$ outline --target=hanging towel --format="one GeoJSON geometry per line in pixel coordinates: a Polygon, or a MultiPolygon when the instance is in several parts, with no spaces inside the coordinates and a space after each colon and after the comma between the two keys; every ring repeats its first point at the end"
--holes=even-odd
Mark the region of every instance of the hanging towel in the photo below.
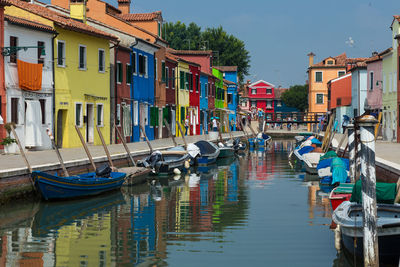
{"type": "Polygon", "coordinates": [[[123,128],[124,136],[127,137],[132,136],[132,123],[130,111],[130,106],[128,105],[124,105],[123,107],[122,105],[123,115],[123,128]]]}
{"type": "Polygon", "coordinates": [[[25,126],[25,147],[35,147],[42,146],[43,144],[42,118],[40,102],[37,100],[26,100],[25,126]]]}
{"type": "Polygon", "coordinates": [[[24,90],[31,90],[36,91],[41,90],[42,84],[42,70],[43,66],[42,64],[38,64],[30,63],[19,60],[17,60],[18,77],[19,81],[19,87],[24,90]]]}

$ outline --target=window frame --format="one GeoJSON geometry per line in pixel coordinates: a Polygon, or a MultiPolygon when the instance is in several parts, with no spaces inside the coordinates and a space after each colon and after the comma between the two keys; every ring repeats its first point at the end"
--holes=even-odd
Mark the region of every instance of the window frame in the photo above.
{"type": "Polygon", "coordinates": [[[46,119],[46,106],[47,100],[44,98],[40,98],[39,100],[41,108],[42,118],[42,125],[45,125],[47,120],[46,119]]]}
{"type": "Polygon", "coordinates": [[[18,97],[11,97],[10,102],[11,102],[11,106],[10,110],[11,114],[10,113],[11,120],[9,120],[17,125],[19,125],[19,119],[20,101],[21,99],[18,97]],[[15,113],[13,112],[14,109],[13,108],[15,104],[15,113]],[[13,103],[13,100],[16,100],[16,104],[13,103]],[[14,114],[15,114],[15,118],[14,117],[13,113],[14,114]]]}
{"type": "MultiPolygon", "coordinates": [[[[166,78],[167,72],[166,74],[167,70],[167,67],[165,61],[160,62],[163,64],[161,64],[162,76],[161,81],[167,84],[168,82],[166,78]]],[[[168,88],[168,85],[165,86],[168,88]]]]}
{"type": "Polygon", "coordinates": [[[102,103],[97,103],[96,106],[96,125],[100,127],[104,127],[104,104],[102,103]],[[101,122],[99,125],[99,108],[101,106],[101,118],[100,122],[101,122]]]}
{"type": "Polygon", "coordinates": [[[323,81],[323,72],[321,71],[316,71],[315,74],[315,82],[318,83],[322,83],[323,81]],[[319,82],[317,79],[317,74],[320,73],[321,75],[321,79],[319,82]]]}
{"type": "MultiPolygon", "coordinates": [[[[17,36],[11,36],[10,34],[9,39],[9,43],[10,47],[14,47],[13,46],[17,47],[19,42],[19,37],[17,36]],[[15,40],[15,43],[13,45],[14,41],[11,40],[15,40]]],[[[18,51],[15,51],[15,53],[10,54],[9,59],[9,63],[17,64],[18,56],[18,51]]]]}
{"type": "Polygon", "coordinates": [[[373,87],[374,79],[374,73],[375,72],[371,71],[369,73],[369,81],[370,83],[369,90],[372,91],[374,86],[373,87]]]}
{"type": "Polygon", "coordinates": [[[122,84],[123,82],[123,67],[122,62],[118,61],[117,60],[116,67],[116,77],[117,75],[116,80],[117,84],[122,84]],[[120,79],[121,77],[121,81],[120,79]]]}
{"type": "Polygon", "coordinates": [[[252,88],[251,91],[252,95],[256,95],[257,93],[257,89],[256,88],[252,88]]]}
{"type": "Polygon", "coordinates": [[[133,79],[132,78],[132,70],[131,65],[130,63],[126,63],[125,66],[125,75],[126,83],[127,85],[131,85],[133,79]]]}
{"type": "Polygon", "coordinates": [[[61,67],[65,68],[66,66],[66,41],[62,40],[57,40],[57,67],[61,67]],[[61,61],[62,59],[62,64],[58,64],[60,63],[60,59],[59,50],[60,52],[59,46],[60,42],[62,45],[62,54],[61,61]]]}
{"type": "Polygon", "coordinates": [[[83,126],[83,102],[74,102],[74,125],[80,128],[84,127],[83,126]],[[80,114],[79,118],[80,122],[78,125],[76,120],[77,116],[77,105],[80,105],[80,114]]]}
{"type": "Polygon", "coordinates": [[[322,93],[316,93],[315,98],[315,104],[324,104],[324,94],[322,93]],[[322,103],[318,103],[318,96],[321,95],[322,95],[322,103]]]}
{"type": "Polygon", "coordinates": [[[42,58],[41,55],[42,49],[45,49],[45,42],[43,41],[37,41],[37,47],[38,45],[37,52],[37,62],[38,64],[42,64],[44,67],[45,63],[45,58],[42,58]],[[43,46],[43,48],[40,48],[40,46],[43,46]]]}
{"type": "Polygon", "coordinates": [[[165,79],[166,88],[169,88],[170,87],[169,84],[170,83],[169,78],[169,67],[165,66],[165,72],[164,70],[165,75],[164,79],[165,79]]]}
{"type": "Polygon", "coordinates": [[[158,59],[156,58],[154,58],[154,63],[155,77],[155,81],[158,81],[158,59]]]}
{"type": "Polygon", "coordinates": [[[98,51],[98,72],[101,73],[105,73],[105,50],[101,48],[99,48],[98,51]],[[101,61],[100,63],[100,58],[101,52],[103,56],[102,58],[102,62],[101,61]],[[100,69],[101,65],[101,62],[103,66],[103,69],[100,69]]]}
{"type": "Polygon", "coordinates": [[[121,107],[122,103],[123,103],[125,102],[121,102],[121,104],[117,104],[116,107],[116,115],[115,120],[116,118],[116,124],[117,126],[121,126],[121,107]]]}
{"type": "Polygon", "coordinates": [[[171,74],[172,76],[172,86],[171,86],[174,91],[175,87],[175,68],[172,68],[171,74]]]}
{"type": "Polygon", "coordinates": [[[139,121],[138,117],[139,118],[138,114],[139,112],[139,105],[138,101],[133,101],[132,114],[133,112],[133,122],[134,126],[138,126],[139,122],[139,121]]]}
{"type": "Polygon", "coordinates": [[[133,75],[137,75],[137,54],[136,52],[132,52],[132,60],[131,58],[132,71],[133,75]]]}
{"type": "Polygon", "coordinates": [[[271,93],[272,95],[272,88],[266,88],[266,94],[270,95],[271,93]],[[271,92],[268,92],[269,91],[271,92]]]}
{"type": "Polygon", "coordinates": [[[87,46],[85,45],[79,44],[78,47],[78,69],[84,71],[88,70],[87,69],[87,46]],[[81,48],[84,48],[84,57],[83,59],[84,67],[81,67],[81,48]]]}
{"type": "Polygon", "coordinates": [[[346,72],[342,70],[340,71],[338,71],[338,77],[342,77],[342,76],[346,75],[346,72]],[[340,75],[340,73],[343,73],[343,75],[340,75]]]}

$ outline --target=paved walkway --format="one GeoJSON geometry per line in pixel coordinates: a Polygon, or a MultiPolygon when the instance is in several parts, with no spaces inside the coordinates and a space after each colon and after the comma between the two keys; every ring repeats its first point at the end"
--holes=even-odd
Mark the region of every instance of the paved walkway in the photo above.
{"type": "MultiPolygon", "coordinates": [[[[27,158],[32,168],[38,170],[50,170],[59,168],[59,162],[55,151],[51,150],[47,150],[43,151],[26,151],[27,158]]],[[[27,168],[23,159],[20,154],[7,155],[3,154],[0,157],[0,178],[19,175],[27,173],[27,168]]],[[[67,168],[75,166],[81,166],[89,163],[86,153],[82,147],[78,148],[68,148],[60,149],[60,152],[67,168]]],[[[141,156],[149,153],[149,148],[146,142],[137,142],[128,144],[132,156],[141,156]]],[[[106,155],[102,146],[89,146],[89,150],[95,162],[103,162],[107,160],[106,155]]],[[[122,144],[115,144],[107,146],[113,159],[117,159],[126,158],[126,153],[122,144]]],[[[174,146],[172,139],[168,138],[169,139],[159,139],[151,141],[151,144],[154,150],[160,150],[169,148],[174,146]]],[[[199,140],[216,140],[210,135],[200,135],[196,136],[187,136],[186,139],[188,143],[195,142],[199,140]]],[[[243,132],[234,132],[232,136],[237,137],[243,136],[243,132]]],[[[184,143],[182,138],[176,138],[177,143],[181,145],[184,143]]],[[[223,134],[223,139],[228,139],[230,134],[223,134]]]]}

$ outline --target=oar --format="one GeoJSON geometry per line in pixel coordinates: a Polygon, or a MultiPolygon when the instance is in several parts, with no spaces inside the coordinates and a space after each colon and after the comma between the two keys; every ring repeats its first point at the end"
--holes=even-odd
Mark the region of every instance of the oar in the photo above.
{"type": "Polygon", "coordinates": [[[171,137],[173,142],[176,147],[177,145],[177,143],[175,139],[174,135],[173,135],[169,125],[166,119],[164,117],[164,123],[168,131],[170,137],[171,137]]]}
{"type": "Polygon", "coordinates": [[[82,135],[78,127],[75,124],[75,128],[78,135],[85,151],[91,164],[94,171],[96,171],[96,166],[91,155],[86,143],[84,140],[82,135]]]}
{"type": "Polygon", "coordinates": [[[58,148],[55,143],[54,138],[49,128],[46,129],[47,134],[49,137],[51,141],[52,145],[55,150],[61,166],[63,170],[64,175],[65,177],[69,177],[69,174],[65,166],[62,158],[58,148]]]}
{"type": "Polygon", "coordinates": [[[134,167],[136,167],[136,164],[126,143],[125,135],[124,137],[123,135],[118,128],[115,123],[115,120],[114,122],[114,127],[116,130],[118,135],[121,140],[124,147],[127,153],[130,160],[134,167]]]}
{"type": "MultiPolygon", "coordinates": [[[[25,153],[22,147],[21,143],[17,134],[15,130],[13,125],[11,123],[10,128],[15,138],[20,151],[23,158],[28,168],[30,174],[32,174],[32,169],[29,163],[25,153]]],[[[35,190],[36,190],[36,186],[35,188],[34,183],[32,179],[32,177],[30,180],[32,185],[34,189],[35,190]]]]}
{"type": "Polygon", "coordinates": [[[183,139],[185,146],[186,151],[187,149],[187,144],[184,133],[183,132],[183,131],[179,122],[177,122],[178,127],[183,139]]]}
{"type": "Polygon", "coordinates": [[[108,149],[103,137],[103,136],[97,124],[96,127],[96,128],[101,141],[107,157],[111,168],[112,169],[114,170],[114,166],[108,149]]]}
{"type": "Polygon", "coordinates": [[[140,130],[141,130],[145,138],[146,142],[149,147],[150,151],[150,155],[151,153],[152,155],[153,149],[147,136],[144,128],[142,125],[138,125],[140,126],[140,130]]]}

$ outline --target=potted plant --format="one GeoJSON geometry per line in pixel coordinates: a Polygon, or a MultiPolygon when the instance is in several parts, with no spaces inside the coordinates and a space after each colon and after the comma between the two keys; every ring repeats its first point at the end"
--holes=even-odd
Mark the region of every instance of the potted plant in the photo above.
{"type": "Polygon", "coordinates": [[[4,126],[7,131],[8,135],[7,137],[3,138],[0,144],[4,146],[4,152],[8,154],[17,152],[17,143],[16,139],[15,139],[10,136],[11,130],[11,126],[14,126],[15,128],[15,124],[13,123],[6,123],[4,126]]]}

